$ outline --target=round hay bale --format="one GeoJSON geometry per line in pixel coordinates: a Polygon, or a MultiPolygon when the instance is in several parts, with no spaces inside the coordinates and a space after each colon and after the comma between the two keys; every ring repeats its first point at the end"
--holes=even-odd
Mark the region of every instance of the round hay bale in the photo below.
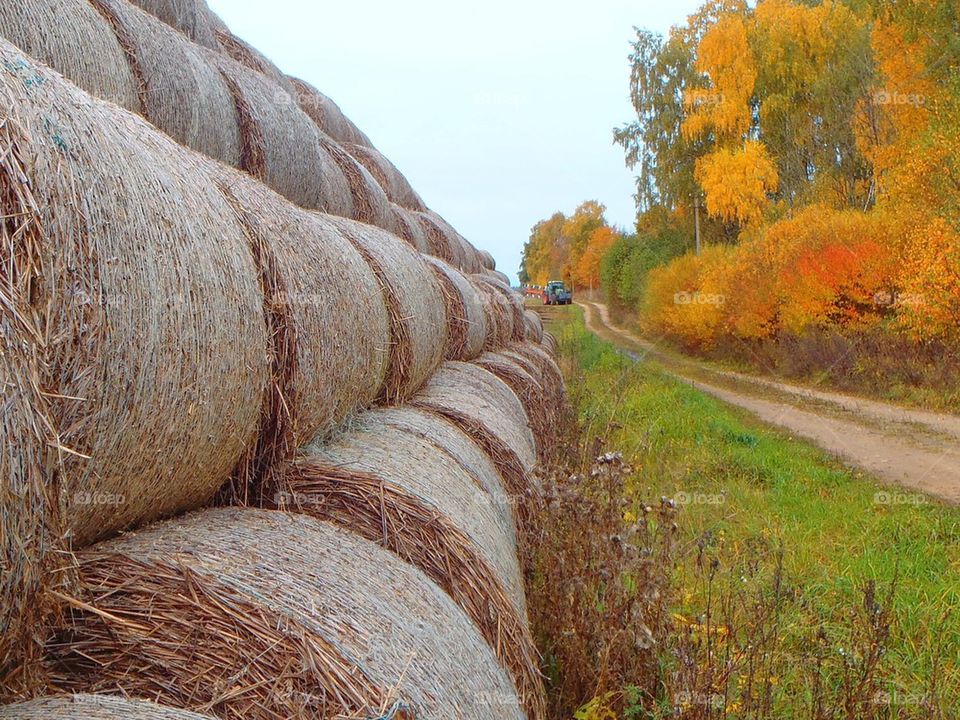
{"type": "Polygon", "coordinates": [[[200,720],[210,720],[211,715],[203,715],[166,707],[144,700],[136,700],[106,695],[77,695],[44,698],[0,707],[0,720],[200,720]]]}
{"type": "Polygon", "coordinates": [[[28,55],[52,68],[80,87],[96,97],[103,98],[134,112],[142,112],[141,97],[141,82],[128,64],[125,53],[110,25],[87,0],[8,0],[0,3],[0,35],[28,55]]]}
{"type": "Polygon", "coordinates": [[[212,22],[211,13],[204,0],[131,0],[139,7],[180,32],[192,41],[198,44],[214,50],[219,50],[214,23],[212,22]]]}
{"type": "Polygon", "coordinates": [[[373,176],[381,185],[391,201],[407,209],[421,211],[425,209],[423,202],[400,171],[379,151],[366,145],[345,143],[344,147],[349,153],[368,169],[373,176]]]}
{"type": "Polygon", "coordinates": [[[144,530],[78,553],[81,584],[71,620],[47,647],[58,688],[71,692],[109,691],[150,698],[172,707],[210,712],[221,718],[334,717],[523,718],[514,688],[489,647],[464,612],[420,571],[369,540],[307,516],[259,510],[223,509],[196,514],[144,530]]]}
{"type": "Polygon", "coordinates": [[[325,216],[299,209],[262,184],[237,171],[220,166],[217,181],[247,237],[261,268],[260,282],[268,302],[267,314],[273,339],[271,395],[266,398],[261,413],[259,446],[253,451],[247,471],[237,476],[230,499],[235,502],[247,503],[254,483],[266,469],[290,457],[297,446],[330,432],[352,414],[376,400],[387,377],[390,321],[381,298],[380,283],[365,258],[325,216]]]}
{"type": "Polygon", "coordinates": [[[372,269],[381,286],[383,300],[390,318],[389,368],[380,399],[387,404],[402,402],[422,386],[442,361],[447,339],[446,315],[442,291],[439,282],[419,254],[396,236],[372,226],[341,218],[329,218],[343,236],[353,244],[372,269]]]}
{"type": "Polygon", "coordinates": [[[341,144],[357,145],[372,148],[373,146],[367,136],[359,130],[355,124],[347,118],[337,104],[308,83],[290,76],[289,80],[295,88],[297,97],[301,107],[316,123],[321,130],[337,142],[341,144]]]}
{"type": "Polygon", "coordinates": [[[21,164],[17,175],[4,177],[4,197],[25,199],[6,210],[7,217],[32,218],[38,258],[31,281],[43,314],[43,358],[53,381],[42,389],[49,397],[52,432],[57,435],[63,485],[66,489],[66,526],[77,546],[124,528],[206,503],[228,477],[256,435],[260,404],[268,382],[267,335],[258,271],[241,227],[209,176],[206,163],[133,115],[94,99],[33,62],[4,41],[0,43],[0,114],[18,129],[10,150],[21,164]]]}
{"type": "Polygon", "coordinates": [[[480,261],[483,268],[489,270],[496,270],[496,262],[492,254],[488,251],[483,250],[479,251],[480,261]]]}
{"type": "Polygon", "coordinates": [[[489,281],[493,282],[506,289],[511,290],[512,286],[510,281],[507,275],[499,271],[493,270],[486,270],[480,273],[480,275],[489,281]]]}
{"type": "MultiPolygon", "coordinates": [[[[110,24],[127,54],[129,62],[143,82],[141,101],[144,116],[152,123],[183,145],[230,165],[240,166],[240,136],[234,100],[217,67],[215,57],[154,16],[132,5],[126,0],[89,0],[110,24]]],[[[165,3],[140,2],[149,5],[169,5],[165,3]]]]}
{"type": "Polygon", "coordinates": [[[411,211],[411,215],[419,224],[427,241],[428,253],[456,266],[456,260],[454,252],[452,235],[450,235],[444,225],[435,217],[427,213],[418,211],[411,211]]]}
{"type": "Polygon", "coordinates": [[[555,357],[557,355],[558,345],[556,338],[551,333],[544,331],[541,343],[549,354],[555,357]]]}
{"type": "Polygon", "coordinates": [[[526,340],[536,343],[540,343],[543,338],[543,324],[539,314],[532,310],[525,310],[526,340]]]}
{"type": "MultiPolygon", "coordinates": [[[[388,409],[367,413],[349,430],[328,444],[311,446],[302,450],[296,464],[280,479],[274,499],[279,507],[292,509],[338,525],[384,547],[420,569],[442,588],[472,620],[520,687],[520,697],[535,710],[542,709],[543,688],[539,676],[537,654],[526,622],[526,608],[514,527],[508,508],[498,507],[484,484],[459,461],[460,449],[452,455],[421,432],[386,422],[388,417],[399,414],[401,424],[406,410],[388,409]]],[[[480,450],[461,434],[466,456],[480,450]]]]}
{"type": "Polygon", "coordinates": [[[424,228],[415,216],[409,211],[395,204],[391,204],[395,218],[395,224],[397,228],[397,234],[424,255],[431,255],[431,246],[424,228]]]}
{"type": "Polygon", "coordinates": [[[475,286],[462,274],[440,259],[430,256],[423,256],[434,271],[442,289],[446,309],[448,338],[445,356],[446,360],[470,360],[480,354],[486,341],[487,329],[482,297],[475,286]]]}
{"type": "Polygon", "coordinates": [[[507,291],[480,275],[474,275],[470,277],[472,284],[483,294],[487,323],[487,336],[484,349],[489,350],[497,350],[515,339],[517,334],[515,328],[516,317],[515,308],[511,301],[507,291]]]}
{"type": "Polygon", "coordinates": [[[503,354],[516,359],[521,362],[525,360],[533,366],[533,375],[538,378],[555,410],[562,408],[566,400],[565,382],[561,371],[551,355],[538,344],[530,342],[512,344],[503,350],[503,354]]]}
{"type": "Polygon", "coordinates": [[[522,404],[536,440],[538,457],[542,463],[547,461],[555,446],[557,426],[556,412],[558,408],[554,406],[553,399],[543,385],[541,372],[525,357],[512,357],[504,353],[494,353],[486,352],[473,362],[494,374],[511,388],[522,404]]]}
{"type": "Polygon", "coordinates": [[[296,89],[290,79],[271,61],[251,45],[234,35],[227,27],[220,18],[211,13],[211,20],[213,24],[217,47],[223,55],[232,59],[238,63],[264,77],[272,84],[292,97],[296,97],[296,89]]]}
{"type": "Polygon", "coordinates": [[[529,474],[537,464],[536,445],[524,408],[515,394],[505,383],[488,371],[476,365],[460,362],[446,362],[411,403],[415,407],[432,411],[449,420],[478,443],[495,463],[510,497],[522,540],[531,488],[529,474]]]}
{"type": "Polygon", "coordinates": [[[400,228],[392,206],[383,190],[369,172],[337,143],[321,132],[321,146],[333,160],[346,179],[350,190],[352,205],[352,211],[349,216],[354,220],[378,226],[391,232],[399,231],[400,228]]]}
{"type": "Polygon", "coordinates": [[[219,57],[217,63],[235,102],[241,141],[241,168],[268,185],[295,204],[308,209],[318,209],[332,214],[350,216],[353,210],[349,184],[338,166],[322,147],[320,133],[310,118],[301,110],[292,96],[265,76],[225,57],[219,57]]]}

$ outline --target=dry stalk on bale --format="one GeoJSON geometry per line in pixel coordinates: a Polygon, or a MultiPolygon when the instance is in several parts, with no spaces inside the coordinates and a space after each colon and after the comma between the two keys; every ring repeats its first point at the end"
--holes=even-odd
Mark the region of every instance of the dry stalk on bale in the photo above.
{"type": "Polygon", "coordinates": [[[307,516],[257,510],[224,509],[201,513],[150,528],[80,553],[81,594],[72,599],[72,618],[49,643],[49,661],[58,689],[75,692],[110,691],[151,698],[164,704],[224,718],[253,720],[300,717],[380,717],[403,707],[389,717],[450,718],[523,717],[510,679],[466,615],[420,571],[370,541],[307,516]]]}
{"type": "Polygon", "coordinates": [[[220,167],[217,183],[243,229],[259,270],[259,280],[265,302],[263,311],[270,331],[271,382],[261,404],[259,436],[222,495],[224,501],[246,505],[256,500],[257,484],[269,469],[291,459],[297,446],[328,433],[354,412],[371,404],[380,393],[387,374],[391,324],[381,299],[380,282],[365,260],[326,217],[297,208],[265,186],[236,171],[220,167]]]}
{"type": "Polygon", "coordinates": [[[130,0],[135,4],[171,27],[177,30],[194,42],[207,48],[215,50],[219,49],[212,14],[204,0],[130,0]]]}
{"type": "Polygon", "coordinates": [[[87,0],[8,0],[0,3],[0,34],[29,56],[51,67],[80,87],[97,97],[103,98],[134,112],[142,112],[141,98],[141,84],[127,62],[124,51],[110,26],[87,0]],[[69,32],[56,32],[53,28],[69,28],[69,32]]]}
{"type": "Polygon", "coordinates": [[[222,55],[218,60],[218,66],[234,100],[240,131],[242,169],[261,180],[295,204],[308,209],[318,209],[333,214],[348,216],[352,213],[352,201],[347,180],[334,161],[321,146],[321,136],[315,124],[299,107],[294,97],[267,77],[222,55]]]}
{"type": "Polygon", "coordinates": [[[482,352],[486,339],[486,319],[481,295],[465,276],[440,259],[425,255],[425,259],[433,269],[441,287],[446,308],[448,333],[448,339],[445,360],[471,360],[482,352]]]}
{"type": "Polygon", "coordinates": [[[348,144],[344,147],[352,156],[365,166],[385,191],[391,202],[410,210],[423,211],[425,207],[422,201],[399,170],[381,153],[375,149],[366,145],[348,144]]]}
{"type": "Polygon", "coordinates": [[[526,521],[533,503],[538,502],[536,490],[532,485],[531,473],[536,465],[536,445],[521,403],[507,385],[483,368],[466,363],[448,361],[433,377],[411,403],[414,407],[431,411],[446,419],[474,440],[488,455],[496,466],[507,490],[518,529],[518,538],[523,542],[526,521]]]}
{"type": "Polygon", "coordinates": [[[445,309],[440,285],[419,254],[396,236],[371,226],[340,218],[329,219],[366,261],[379,281],[385,306],[390,317],[391,339],[387,377],[380,399],[387,404],[402,402],[420,387],[441,363],[447,338],[445,309]]]}
{"type": "Polygon", "coordinates": [[[144,700],[135,700],[105,695],[81,695],[76,695],[42,698],[6,706],[0,706],[0,720],[209,720],[212,716],[193,713],[163,706],[144,700]]]}
{"type": "Polygon", "coordinates": [[[126,53],[131,69],[141,83],[141,104],[144,116],[178,142],[219,161],[235,166],[240,165],[240,137],[235,102],[217,67],[217,60],[212,52],[197,45],[153,16],[133,6],[126,0],[89,0],[115,31],[118,41],[126,53]]]}
{"type": "Polygon", "coordinates": [[[368,137],[358,129],[356,125],[345,116],[337,104],[308,83],[297,78],[288,77],[295,89],[297,97],[301,107],[316,123],[320,129],[338,143],[373,147],[368,137]]]}

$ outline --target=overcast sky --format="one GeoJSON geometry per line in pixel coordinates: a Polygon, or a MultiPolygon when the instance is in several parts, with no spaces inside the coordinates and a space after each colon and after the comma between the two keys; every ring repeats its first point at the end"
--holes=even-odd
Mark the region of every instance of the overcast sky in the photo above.
{"type": "Polygon", "coordinates": [[[471,5],[441,0],[351,0],[342,3],[305,0],[207,0],[235,33],[269,56],[286,73],[304,78],[337,102],[344,111],[400,169],[426,201],[478,247],[492,251],[500,269],[515,279],[522,247],[533,225],[558,210],[570,213],[581,201],[594,198],[606,205],[608,221],[630,228],[634,223],[633,178],[624,165],[622,149],[612,145],[612,128],[630,119],[628,53],[634,25],[663,32],[685,19],[703,0],[597,0],[592,3],[557,0],[489,0],[471,5]]]}

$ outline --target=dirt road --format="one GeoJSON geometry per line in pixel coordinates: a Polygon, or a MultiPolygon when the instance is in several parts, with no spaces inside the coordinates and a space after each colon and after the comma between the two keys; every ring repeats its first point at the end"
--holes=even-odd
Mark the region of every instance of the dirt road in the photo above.
{"type": "MultiPolygon", "coordinates": [[[[654,359],[672,375],[725,402],[747,410],[761,420],[812,442],[854,467],[861,468],[882,481],[927,494],[951,503],[960,503],[960,417],[911,409],[727,371],[716,370],[694,360],[677,356],[614,325],[605,306],[595,302],[581,302],[589,329],[620,347],[636,360],[654,359]]],[[[890,494],[891,503],[901,498],[896,494],[890,494]]]]}

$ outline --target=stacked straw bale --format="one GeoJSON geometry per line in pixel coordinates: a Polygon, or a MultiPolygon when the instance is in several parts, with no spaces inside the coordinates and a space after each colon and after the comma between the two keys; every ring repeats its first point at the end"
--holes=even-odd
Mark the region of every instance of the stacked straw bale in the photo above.
{"type": "Polygon", "coordinates": [[[115,530],[203,503],[228,475],[255,434],[260,401],[268,380],[267,334],[257,268],[242,227],[204,169],[204,162],[132,115],[92,99],[0,40],[0,112],[15,129],[8,151],[18,158],[22,173],[5,179],[4,195],[18,200],[7,214],[31,220],[31,237],[15,239],[38,254],[33,280],[40,298],[47,292],[44,362],[50,364],[54,381],[48,389],[54,432],[59,432],[64,476],[68,485],[67,518],[75,542],[89,542],[115,530]]]}
{"type": "MultiPolygon", "coordinates": [[[[0,41],[0,120],[3,163],[0,189],[5,201],[3,265],[17,270],[3,280],[15,322],[4,348],[9,401],[0,407],[4,429],[4,481],[14,486],[2,494],[3,591],[37,589],[45,552],[65,539],[81,545],[118,530],[205,503],[231,473],[256,435],[260,402],[268,381],[267,334],[257,269],[240,225],[194,156],[134,116],[92,98],[28,58],[6,41],[0,41]],[[56,535],[44,537],[44,528],[56,525],[56,535]]],[[[16,617],[28,602],[42,608],[45,600],[39,596],[4,597],[4,639],[21,637],[16,617]]]]}
{"type": "Polygon", "coordinates": [[[543,328],[542,320],[539,314],[532,310],[525,310],[526,339],[532,342],[537,343],[542,342],[544,329],[543,328]]]}
{"type": "Polygon", "coordinates": [[[479,284],[491,290],[494,296],[498,296],[503,300],[497,300],[501,313],[506,313],[509,317],[509,321],[506,325],[501,317],[501,338],[504,344],[511,341],[521,341],[526,339],[526,312],[522,297],[507,284],[500,283],[497,279],[486,274],[473,275],[474,280],[479,284]]]}
{"type": "Polygon", "coordinates": [[[355,220],[377,226],[392,232],[399,232],[401,227],[393,207],[382,188],[368,171],[337,143],[321,132],[321,146],[334,162],[347,180],[352,202],[352,213],[348,216],[355,220]]]}
{"type": "Polygon", "coordinates": [[[248,503],[254,482],[270,467],[291,457],[296,447],[330,431],[355,412],[370,405],[382,392],[388,377],[391,322],[378,278],[365,259],[328,216],[299,209],[265,186],[240,172],[218,167],[216,180],[258,261],[272,345],[270,392],[265,396],[261,410],[259,440],[232,484],[230,500],[248,503]]]}
{"type": "Polygon", "coordinates": [[[557,340],[551,333],[544,331],[541,343],[548,353],[553,356],[556,356],[557,352],[557,340]]]}
{"type": "Polygon", "coordinates": [[[541,462],[547,459],[546,454],[553,448],[551,428],[556,425],[553,408],[536,370],[527,360],[498,353],[486,352],[474,361],[479,366],[490,372],[509,386],[520,401],[536,438],[538,455],[541,462]]]}
{"type": "Polygon", "coordinates": [[[43,698],[0,707],[0,720],[210,720],[212,716],[198,714],[166,707],[144,700],[134,700],[105,695],[76,695],[43,698]]]}
{"type": "Polygon", "coordinates": [[[444,364],[411,403],[415,407],[432,411],[451,422],[474,439],[495,463],[510,496],[521,537],[523,533],[529,501],[536,488],[530,487],[530,475],[537,462],[537,447],[524,408],[510,387],[490,372],[476,365],[462,362],[449,362],[444,364]]]}
{"type": "Polygon", "coordinates": [[[482,268],[489,270],[496,270],[496,262],[490,251],[483,250],[478,252],[479,260],[482,268]]]}
{"type": "Polygon", "coordinates": [[[380,184],[392,202],[410,210],[423,211],[425,207],[421,199],[404,176],[383,154],[368,145],[346,143],[345,149],[371,172],[380,184]]]}
{"type": "Polygon", "coordinates": [[[440,259],[428,256],[426,260],[434,270],[443,292],[447,318],[448,341],[444,358],[448,360],[471,360],[481,353],[486,342],[487,332],[487,322],[484,310],[484,301],[477,289],[464,275],[440,259]]]}
{"type": "Polygon", "coordinates": [[[0,34],[29,56],[55,69],[78,86],[93,94],[135,112],[142,112],[141,96],[144,83],[128,64],[125,53],[110,25],[87,0],[6,0],[0,4],[0,34]]]}
{"type": "Polygon", "coordinates": [[[240,165],[240,135],[235,104],[229,88],[221,75],[212,52],[197,45],[152,15],[132,5],[126,0],[89,0],[110,24],[126,52],[129,64],[143,84],[141,95],[142,114],[157,127],[182,144],[215,159],[233,166],[240,165]]]}
{"type": "Polygon", "coordinates": [[[521,699],[535,717],[542,715],[542,688],[535,649],[528,629],[522,577],[518,561],[515,525],[496,468],[475,458],[483,453],[471,440],[438,417],[431,423],[428,414],[405,409],[385,409],[364,414],[355,425],[329,443],[305,448],[290,471],[281,479],[273,499],[278,504],[339,525],[382,545],[429,575],[470,616],[517,683],[521,699]]]}
{"type": "Polygon", "coordinates": [[[247,43],[233,34],[219,17],[211,13],[210,17],[213,23],[218,47],[223,55],[230,58],[267,79],[270,83],[295,98],[296,90],[291,80],[284,74],[264,55],[247,43]]]}
{"type": "Polygon", "coordinates": [[[458,262],[455,254],[453,234],[446,224],[441,221],[438,216],[429,213],[418,211],[411,211],[411,215],[420,226],[422,231],[426,238],[430,254],[458,267],[458,262]]]}
{"type": "Polygon", "coordinates": [[[511,342],[516,334],[514,328],[514,308],[506,294],[496,284],[492,283],[477,275],[471,275],[470,282],[481,295],[486,319],[486,334],[484,349],[489,350],[496,350],[511,342]]]}
{"type": "Polygon", "coordinates": [[[338,166],[321,145],[321,135],[313,121],[301,110],[292,96],[263,75],[229,58],[219,57],[218,66],[235,102],[241,141],[241,167],[296,204],[303,207],[349,217],[353,210],[349,183],[338,166]]]}
{"type": "Polygon", "coordinates": [[[389,369],[380,399],[389,404],[402,402],[423,385],[442,361],[447,339],[446,311],[441,286],[431,270],[418,253],[396,236],[371,226],[341,218],[329,218],[332,223],[357,250],[374,272],[381,286],[383,299],[390,317],[389,369]]]}
{"type": "Polygon", "coordinates": [[[212,14],[204,0],[130,0],[135,4],[171,27],[177,30],[194,42],[205,47],[215,50],[219,49],[216,33],[216,26],[213,21],[212,14]]]}
{"type": "Polygon", "coordinates": [[[352,145],[368,147],[373,147],[366,135],[360,131],[354,123],[347,118],[336,103],[305,81],[293,77],[289,78],[296,91],[296,96],[302,109],[314,120],[323,132],[342,145],[352,145]]]}
{"type": "Polygon", "coordinates": [[[80,583],[71,619],[49,644],[49,662],[55,686],[66,692],[117,692],[226,718],[382,716],[393,708],[405,708],[394,717],[443,718],[524,718],[511,680],[471,621],[453,601],[416,568],[366,539],[306,516],[259,510],[224,509],[200,513],[135,533],[78,553],[80,583]]]}
{"type": "Polygon", "coordinates": [[[423,226],[415,216],[409,211],[397,205],[392,204],[395,219],[396,233],[420,252],[426,255],[431,254],[431,246],[423,226]]]}
{"type": "Polygon", "coordinates": [[[511,289],[510,281],[507,275],[497,270],[485,270],[480,274],[490,281],[494,282],[507,289],[511,289]]]}

